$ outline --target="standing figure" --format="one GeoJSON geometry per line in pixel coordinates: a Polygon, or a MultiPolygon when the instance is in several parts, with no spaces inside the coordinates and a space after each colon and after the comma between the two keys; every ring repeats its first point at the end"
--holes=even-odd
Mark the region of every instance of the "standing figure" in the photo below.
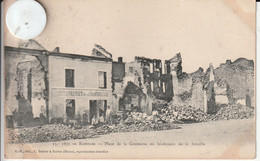
{"type": "Polygon", "coordinates": [[[106,112],[106,123],[111,124],[111,111],[110,106],[108,106],[106,112]]]}
{"type": "Polygon", "coordinates": [[[91,125],[94,126],[96,125],[96,116],[94,115],[91,121],[91,125]]]}
{"type": "Polygon", "coordinates": [[[153,120],[155,123],[158,122],[158,116],[159,118],[158,113],[158,112],[155,108],[152,112],[153,120]]]}
{"type": "Polygon", "coordinates": [[[88,123],[88,118],[87,111],[85,109],[83,116],[82,117],[83,125],[89,124],[88,123]]]}
{"type": "Polygon", "coordinates": [[[79,125],[81,125],[81,116],[79,110],[78,113],[76,116],[76,121],[78,122],[75,122],[79,125]]]}
{"type": "Polygon", "coordinates": [[[105,120],[104,119],[104,114],[102,114],[99,118],[99,124],[102,125],[103,125],[105,120]]]}

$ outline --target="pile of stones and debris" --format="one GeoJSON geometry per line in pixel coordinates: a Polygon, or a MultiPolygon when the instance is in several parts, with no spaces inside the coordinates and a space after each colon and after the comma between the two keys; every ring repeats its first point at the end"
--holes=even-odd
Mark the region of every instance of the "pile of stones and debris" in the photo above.
{"type": "Polygon", "coordinates": [[[177,125],[166,123],[154,123],[151,121],[141,121],[143,120],[138,121],[130,122],[126,120],[124,124],[115,124],[111,125],[105,124],[94,127],[95,126],[73,126],[61,124],[49,124],[42,126],[27,128],[9,129],[9,139],[11,143],[28,143],[47,142],[60,141],[64,140],[79,139],[84,139],[94,137],[94,136],[120,132],[138,132],[153,131],[157,131],[173,129],[178,129],[177,125]]]}
{"type": "Polygon", "coordinates": [[[253,118],[254,116],[254,108],[245,106],[240,104],[232,104],[226,105],[228,104],[219,105],[217,112],[213,114],[207,114],[202,111],[202,110],[189,106],[178,106],[170,104],[167,105],[159,111],[159,116],[161,121],[162,120],[165,122],[181,123],[192,122],[201,122],[212,121],[221,120],[240,119],[244,119],[253,118]]]}
{"type": "Polygon", "coordinates": [[[254,116],[254,108],[245,106],[240,104],[233,104],[231,105],[222,105],[219,110],[218,110],[216,114],[210,115],[208,115],[208,120],[214,120],[212,121],[218,120],[222,120],[239,119],[244,119],[253,118],[254,116]]]}
{"type": "Polygon", "coordinates": [[[166,106],[159,111],[159,116],[161,121],[162,120],[166,122],[174,123],[175,122],[179,123],[192,122],[202,122],[207,121],[207,116],[202,110],[189,106],[183,106],[169,105],[167,106],[166,106]]]}
{"type": "Polygon", "coordinates": [[[47,125],[36,127],[27,128],[9,129],[9,138],[11,143],[30,143],[45,142],[58,141],[74,139],[81,139],[90,138],[96,135],[94,131],[87,128],[83,128],[79,129],[72,128],[63,124],[47,124],[47,125]]]}
{"type": "Polygon", "coordinates": [[[181,128],[173,124],[167,123],[160,123],[142,122],[136,122],[128,125],[113,125],[111,126],[107,125],[103,125],[95,129],[95,133],[99,134],[100,135],[111,133],[124,132],[138,132],[155,131],[160,131],[165,130],[176,129],[181,128]]]}
{"type": "Polygon", "coordinates": [[[181,123],[200,122],[220,120],[239,119],[245,119],[254,117],[254,108],[244,106],[240,104],[226,105],[219,106],[218,111],[214,114],[206,114],[199,109],[194,108],[190,106],[178,106],[174,105],[170,104],[164,104],[158,111],[158,115],[154,116],[152,115],[150,116],[144,113],[140,112],[133,112],[129,113],[124,121],[121,120],[119,123],[114,123],[111,125],[106,124],[95,126],[73,126],[61,124],[49,124],[37,127],[9,129],[9,138],[11,143],[26,143],[47,142],[60,141],[64,140],[79,139],[84,139],[93,137],[99,135],[121,132],[134,132],[157,131],[181,128],[176,125],[176,123],[181,123]]]}
{"type": "Polygon", "coordinates": [[[130,125],[131,124],[142,122],[151,123],[153,120],[152,116],[148,116],[146,113],[138,112],[132,112],[127,116],[127,120],[126,118],[125,123],[130,125]]]}

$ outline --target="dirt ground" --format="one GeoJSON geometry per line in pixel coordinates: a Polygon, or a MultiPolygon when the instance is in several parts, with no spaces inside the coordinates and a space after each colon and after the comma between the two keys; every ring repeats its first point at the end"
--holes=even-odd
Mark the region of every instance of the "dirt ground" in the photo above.
{"type": "Polygon", "coordinates": [[[12,158],[83,158],[148,158],[152,159],[155,158],[159,159],[168,158],[204,158],[255,158],[255,119],[245,119],[243,120],[228,120],[207,122],[188,124],[180,124],[181,129],[176,129],[164,131],[144,132],[115,133],[99,136],[95,138],[79,140],[73,140],[57,142],[39,143],[25,144],[17,146],[17,144],[10,144],[6,145],[11,149],[6,155],[12,158]],[[32,151],[27,153],[23,150],[28,149],[32,151]],[[22,149],[21,153],[16,152],[22,149]]]}

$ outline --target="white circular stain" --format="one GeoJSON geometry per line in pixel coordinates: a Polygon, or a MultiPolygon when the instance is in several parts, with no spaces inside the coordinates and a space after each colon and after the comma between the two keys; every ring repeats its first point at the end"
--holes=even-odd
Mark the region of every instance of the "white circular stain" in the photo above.
{"type": "Polygon", "coordinates": [[[12,4],[8,9],[6,16],[6,23],[9,30],[15,37],[22,39],[30,39],[34,38],[40,34],[44,29],[46,25],[46,14],[42,6],[37,2],[33,0],[18,0],[12,4]]]}

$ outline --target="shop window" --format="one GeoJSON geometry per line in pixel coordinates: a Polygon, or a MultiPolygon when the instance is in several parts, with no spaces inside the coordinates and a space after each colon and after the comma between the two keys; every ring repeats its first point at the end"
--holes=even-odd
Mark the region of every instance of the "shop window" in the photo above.
{"type": "Polygon", "coordinates": [[[99,88],[107,88],[107,77],[106,72],[103,72],[99,71],[98,74],[98,78],[99,88]]]}
{"type": "Polygon", "coordinates": [[[65,86],[68,87],[74,87],[74,69],[65,69],[65,86]]]}

